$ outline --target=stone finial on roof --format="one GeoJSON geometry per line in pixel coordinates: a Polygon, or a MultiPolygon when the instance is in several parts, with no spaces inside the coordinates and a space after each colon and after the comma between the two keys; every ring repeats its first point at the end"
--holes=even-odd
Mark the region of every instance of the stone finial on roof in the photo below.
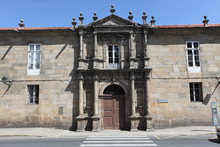
{"type": "Polygon", "coordinates": [[[205,27],[208,26],[209,19],[208,21],[207,16],[204,16],[204,20],[202,21],[205,27]]]}
{"type": "Polygon", "coordinates": [[[93,20],[95,21],[98,20],[97,14],[98,13],[94,12],[93,20]]]}
{"type": "Polygon", "coordinates": [[[111,7],[110,11],[113,15],[115,13],[115,9],[114,5],[111,5],[111,7]]]}
{"type": "Polygon", "coordinates": [[[22,19],[20,19],[20,23],[18,25],[21,27],[19,28],[24,28],[25,27],[24,20],[22,19]]]}
{"type": "Polygon", "coordinates": [[[151,22],[151,27],[155,27],[155,23],[156,21],[154,16],[151,16],[152,20],[151,18],[150,24],[151,22]]]}
{"type": "Polygon", "coordinates": [[[143,12],[142,21],[143,19],[143,24],[147,24],[147,17],[146,12],[143,12]]]}
{"type": "Polygon", "coordinates": [[[74,30],[77,23],[75,18],[72,18],[72,23],[74,30]]]}
{"type": "Polygon", "coordinates": [[[81,12],[79,17],[78,17],[80,21],[80,25],[83,25],[83,19],[84,21],[83,13],[81,12]]]}
{"type": "Polygon", "coordinates": [[[128,19],[131,21],[133,21],[133,16],[131,11],[129,11],[129,14],[128,19]]]}

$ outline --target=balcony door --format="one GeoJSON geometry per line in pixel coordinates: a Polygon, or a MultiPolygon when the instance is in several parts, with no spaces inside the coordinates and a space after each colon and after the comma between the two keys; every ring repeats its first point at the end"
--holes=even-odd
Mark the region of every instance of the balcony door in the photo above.
{"type": "Polygon", "coordinates": [[[108,68],[111,69],[116,69],[120,68],[119,59],[120,55],[119,57],[119,49],[118,45],[109,45],[108,48],[108,68]]]}

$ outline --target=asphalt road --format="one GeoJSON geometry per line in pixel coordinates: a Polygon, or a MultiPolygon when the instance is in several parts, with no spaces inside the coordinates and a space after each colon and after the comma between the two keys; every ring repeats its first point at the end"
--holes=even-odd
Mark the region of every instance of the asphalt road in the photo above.
{"type": "Polygon", "coordinates": [[[52,138],[25,138],[21,137],[17,138],[18,137],[13,137],[11,138],[1,138],[0,141],[0,147],[79,147],[85,138],[58,138],[56,139],[57,138],[50,139],[52,138]]]}
{"type": "Polygon", "coordinates": [[[215,135],[198,135],[192,136],[180,135],[176,136],[168,135],[159,136],[161,135],[154,136],[90,136],[83,138],[44,138],[22,137],[4,137],[0,138],[0,147],[84,147],[88,146],[93,147],[98,147],[100,146],[105,147],[109,146],[110,147],[123,147],[121,146],[126,147],[131,146],[136,147],[143,146],[147,147],[151,146],[166,147],[220,147],[220,141],[217,140],[215,135]]]}
{"type": "Polygon", "coordinates": [[[159,146],[157,147],[220,147],[220,142],[215,135],[196,135],[192,136],[182,135],[177,136],[167,135],[169,136],[165,135],[167,136],[151,136],[152,140],[159,146]]]}

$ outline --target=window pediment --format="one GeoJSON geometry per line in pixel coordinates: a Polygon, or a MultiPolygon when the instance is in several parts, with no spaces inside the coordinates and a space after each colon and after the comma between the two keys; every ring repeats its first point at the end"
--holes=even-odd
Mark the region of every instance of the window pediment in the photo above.
{"type": "Polygon", "coordinates": [[[125,37],[123,35],[117,34],[119,35],[106,35],[102,37],[102,40],[106,42],[113,43],[121,42],[121,41],[125,40],[125,37]]]}

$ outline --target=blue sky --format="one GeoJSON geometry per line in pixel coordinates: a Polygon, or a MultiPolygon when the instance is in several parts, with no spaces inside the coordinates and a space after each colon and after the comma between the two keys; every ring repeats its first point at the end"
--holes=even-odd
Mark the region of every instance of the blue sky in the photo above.
{"type": "Polygon", "coordinates": [[[148,16],[148,23],[150,20],[150,16],[155,16],[156,22],[157,25],[176,24],[200,24],[203,19],[203,15],[207,15],[211,23],[220,23],[220,0],[0,0],[1,3],[0,8],[0,27],[17,27],[19,22],[20,18],[23,18],[27,27],[39,27],[62,26],[71,26],[72,17],[76,17],[78,23],[78,17],[80,12],[83,12],[85,19],[86,24],[92,21],[93,12],[97,12],[99,18],[102,18],[111,14],[109,11],[111,4],[115,5],[116,12],[115,14],[124,18],[128,18],[128,12],[132,10],[134,17],[135,22],[142,23],[141,17],[144,10],[148,16]]]}

